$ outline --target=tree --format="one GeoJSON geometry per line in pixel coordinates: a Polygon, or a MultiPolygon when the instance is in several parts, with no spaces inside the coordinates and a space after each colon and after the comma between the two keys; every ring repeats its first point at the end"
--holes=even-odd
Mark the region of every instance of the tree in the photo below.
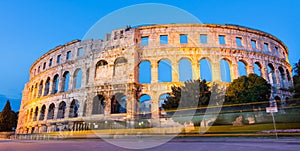
{"type": "Polygon", "coordinates": [[[293,70],[295,74],[293,77],[294,86],[293,89],[294,94],[293,97],[295,99],[299,99],[300,97],[300,58],[298,62],[299,63],[295,63],[293,69],[293,70]]]}
{"type": "Polygon", "coordinates": [[[167,99],[162,106],[167,111],[169,115],[173,115],[175,113],[177,114],[171,117],[173,120],[183,124],[183,123],[187,122],[188,123],[192,121],[195,125],[199,125],[201,120],[197,119],[197,117],[193,116],[199,112],[198,107],[205,107],[208,105],[210,98],[211,93],[210,88],[207,84],[205,80],[199,81],[201,80],[193,80],[195,81],[186,82],[185,81],[184,86],[179,87],[177,86],[173,86],[171,87],[172,91],[167,99]],[[168,110],[176,110],[176,112],[168,112],[168,110]]]}
{"type": "Polygon", "coordinates": [[[263,78],[255,74],[249,74],[247,78],[247,76],[242,76],[237,79],[234,80],[229,86],[226,91],[226,96],[225,103],[230,104],[244,103],[259,102],[268,101],[271,93],[271,85],[263,78]]]}
{"type": "Polygon", "coordinates": [[[11,101],[7,100],[6,104],[2,111],[0,115],[0,131],[11,131],[13,127],[15,128],[17,124],[17,114],[13,111],[11,109],[10,102],[11,101]]]}
{"type": "Polygon", "coordinates": [[[300,76],[300,58],[296,64],[295,62],[293,69],[295,73],[295,75],[300,76]]]}
{"type": "Polygon", "coordinates": [[[169,110],[173,110],[179,108],[181,109],[190,108],[201,106],[206,106],[208,105],[211,93],[209,90],[209,86],[207,85],[206,80],[201,80],[203,81],[197,80],[193,80],[195,81],[185,82],[185,83],[183,87],[173,86],[171,87],[172,91],[167,99],[162,106],[163,106],[164,109],[169,110]]]}

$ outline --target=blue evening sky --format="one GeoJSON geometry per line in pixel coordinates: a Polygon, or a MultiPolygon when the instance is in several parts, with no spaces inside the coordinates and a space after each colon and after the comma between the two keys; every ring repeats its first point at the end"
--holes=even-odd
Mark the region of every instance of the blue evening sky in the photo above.
{"type": "Polygon", "coordinates": [[[187,11],[195,16],[204,23],[229,24],[236,24],[261,30],[270,33],[283,41],[289,49],[289,56],[291,64],[296,63],[300,57],[299,45],[300,37],[300,15],[299,11],[300,5],[300,1],[296,0],[187,0],[183,1],[165,0],[151,0],[127,1],[121,0],[115,1],[93,0],[46,0],[42,1],[34,0],[19,1],[1,0],[0,3],[1,8],[0,11],[0,53],[0,112],[8,97],[11,101],[14,110],[18,110],[20,105],[21,95],[24,85],[29,80],[29,68],[34,61],[49,50],[57,46],[75,39],[81,39],[93,24],[106,15],[118,9],[131,5],[143,3],[159,3],[172,5],[187,11]]]}

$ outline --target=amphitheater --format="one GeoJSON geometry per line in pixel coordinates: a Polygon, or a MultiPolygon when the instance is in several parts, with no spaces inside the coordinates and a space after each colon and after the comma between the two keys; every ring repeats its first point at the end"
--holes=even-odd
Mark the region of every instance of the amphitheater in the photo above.
{"type": "Polygon", "coordinates": [[[114,30],[105,36],[105,40],[76,40],[60,45],[49,51],[34,62],[30,69],[30,80],[25,85],[19,115],[18,125],[16,130],[18,134],[49,132],[67,130],[73,130],[100,129],[107,124],[112,128],[119,128],[113,124],[123,121],[127,127],[135,127],[134,120],[144,118],[152,120],[159,119],[161,114],[161,104],[171,90],[171,86],[181,84],[185,81],[193,79],[205,79],[209,81],[220,81],[228,83],[242,75],[253,73],[260,75],[272,85],[272,91],[271,100],[280,100],[279,106],[284,104],[291,94],[287,89],[292,85],[291,72],[292,68],[288,60],[288,50],[284,43],[274,36],[265,32],[237,25],[197,24],[166,24],[162,25],[145,25],[114,30]]]}

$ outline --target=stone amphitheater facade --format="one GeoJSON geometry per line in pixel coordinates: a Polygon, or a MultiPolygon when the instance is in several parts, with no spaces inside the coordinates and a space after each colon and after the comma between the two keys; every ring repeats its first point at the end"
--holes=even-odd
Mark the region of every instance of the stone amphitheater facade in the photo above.
{"type": "MultiPolygon", "coordinates": [[[[239,68],[239,62],[244,63],[247,74],[257,72],[272,85],[272,91],[271,100],[278,99],[283,103],[292,95],[286,90],[292,85],[291,72],[291,66],[288,60],[288,50],[284,43],[277,38],[265,32],[245,27],[234,25],[198,24],[167,24],[165,25],[146,25],[115,30],[105,36],[105,40],[76,40],[56,47],[45,54],[33,63],[30,69],[30,80],[25,85],[19,115],[17,130],[18,134],[49,132],[65,130],[80,130],[101,128],[101,124],[107,124],[107,121],[125,121],[125,125],[134,127],[131,122],[139,118],[142,105],[148,109],[149,119],[156,119],[160,117],[160,98],[171,91],[171,86],[182,84],[181,74],[185,74],[179,63],[184,59],[191,66],[192,74],[190,78],[199,79],[204,72],[211,72],[211,81],[222,81],[221,72],[220,61],[224,60],[229,64],[230,80],[240,77],[239,68]],[[161,61],[170,66],[169,80],[162,80],[159,71],[161,61]],[[209,62],[211,71],[200,71],[201,67],[200,61],[204,59],[209,62]],[[141,64],[146,62],[151,70],[142,70],[141,64]],[[150,80],[141,82],[143,74],[150,76],[150,80]],[[147,94],[148,100],[143,103],[138,100],[147,94]]],[[[114,128],[112,122],[109,127],[114,128]]]]}

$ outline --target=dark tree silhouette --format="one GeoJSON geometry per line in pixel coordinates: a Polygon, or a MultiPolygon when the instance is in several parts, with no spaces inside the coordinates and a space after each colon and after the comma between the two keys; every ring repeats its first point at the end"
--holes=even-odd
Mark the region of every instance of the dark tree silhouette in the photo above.
{"type": "Polygon", "coordinates": [[[0,131],[12,131],[13,126],[15,128],[17,124],[17,114],[13,111],[11,109],[10,102],[11,101],[7,100],[6,104],[2,111],[0,115],[0,131]]]}
{"type": "Polygon", "coordinates": [[[226,91],[226,96],[225,103],[230,104],[247,103],[268,101],[271,93],[271,85],[263,78],[255,74],[249,74],[247,78],[247,76],[242,76],[237,79],[234,80],[229,86],[226,91]]]}

